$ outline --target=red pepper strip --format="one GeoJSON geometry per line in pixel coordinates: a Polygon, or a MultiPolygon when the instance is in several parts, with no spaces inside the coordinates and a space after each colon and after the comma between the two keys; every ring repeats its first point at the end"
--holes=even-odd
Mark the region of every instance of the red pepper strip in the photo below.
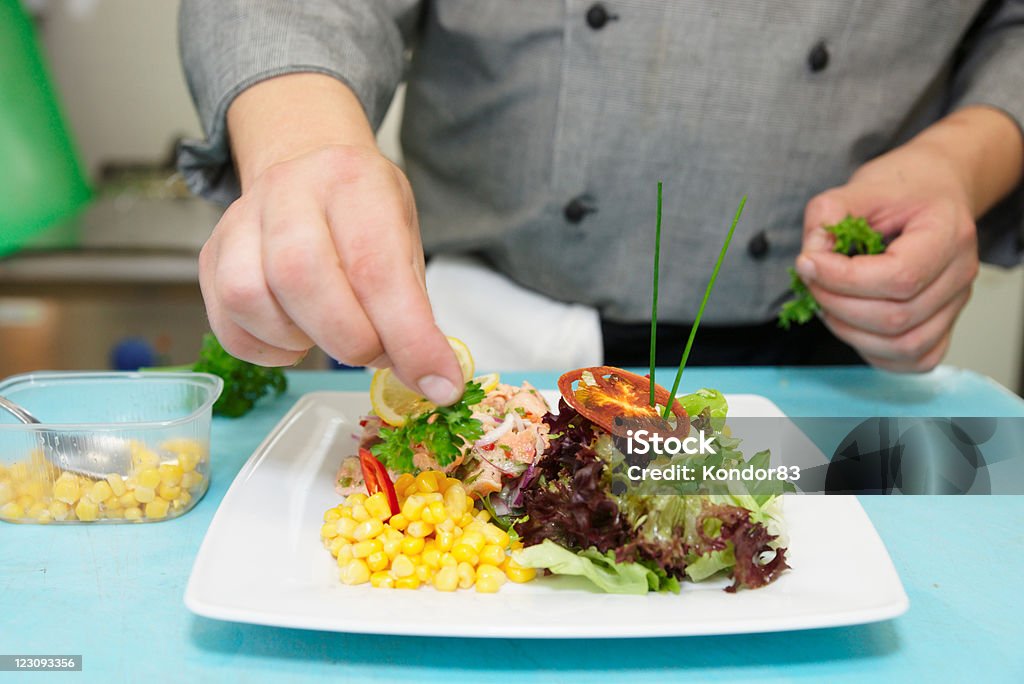
{"type": "Polygon", "coordinates": [[[387,499],[392,515],[398,514],[400,510],[399,504],[395,488],[385,467],[368,449],[360,448],[359,453],[360,463],[365,484],[368,494],[372,495],[378,492],[384,492],[387,499]]]}

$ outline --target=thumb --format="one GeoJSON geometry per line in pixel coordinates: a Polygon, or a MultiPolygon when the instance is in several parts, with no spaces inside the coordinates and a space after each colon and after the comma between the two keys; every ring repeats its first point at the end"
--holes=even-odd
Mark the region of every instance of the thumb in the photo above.
{"type": "Polygon", "coordinates": [[[853,207],[856,200],[856,190],[848,186],[840,186],[821,193],[811,199],[805,207],[804,216],[802,254],[831,251],[834,243],[834,237],[824,230],[825,226],[834,225],[850,214],[856,213],[853,207]]]}

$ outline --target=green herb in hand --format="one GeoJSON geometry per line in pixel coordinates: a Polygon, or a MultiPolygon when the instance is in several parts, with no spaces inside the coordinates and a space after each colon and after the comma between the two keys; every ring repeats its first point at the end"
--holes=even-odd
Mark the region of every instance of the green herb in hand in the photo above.
{"type": "Polygon", "coordinates": [[[462,398],[452,406],[438,407],[416,416],[410,416],[404,426],[393,428],[382,428],[380,432],[381,442],[371,448],[371,452],[390,470],[397,472],[415,472],[413,461],[413,445],[423,444],[441,467],[448,466],[457,459],[463,446],[482,437],[483,429],[480,421],[472,417],[471,407],[481,402],[486,396],[479,383],[471,382],[466,385],[462,398]]]}
{"type": "MultiPolygon", "coordinates": [[[[835,237],[833,252],[849,255],[873,255],[882,253],[885,249],[881,233],[873,229],[865,218],[848,216],[836,224],[824,228],[835,237]]],[[[794,324],[801,325],[809,322],[821,307],[793,268],[788,268],[794,298],[784,303],[779,312],[778,323],[781,328],[788,329],[794,324]]]]}
{"type": "Polygon", "coordinates": [[[210,373],[221,377],[224,382],[223,392],[214,405],[212,410],[215,414],[230,417],[239,417],[249,412],[260,398],[269,393],[281,394],[287,389],[287,380],[281,368],[266,368],[237,359],[227,352],[212,333],[206,333],[203,338],[199,359],[192,367],[192,371],[210,373]]]}

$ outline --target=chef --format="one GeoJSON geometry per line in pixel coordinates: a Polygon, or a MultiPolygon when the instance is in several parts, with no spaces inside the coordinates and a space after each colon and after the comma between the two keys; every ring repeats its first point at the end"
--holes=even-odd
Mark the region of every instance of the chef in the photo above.
{"type": "Polygon", "coordinates": [[[1007,265],[1019,258],[1024,197],[1024,0],[788,1],[740,0],[183,0],[180,22],[182,58],[207,139],[183,145],[179,163],[194,191],[230,205],[200,255],[201,284],[212,327],[228,351],[264,366],[292,364],[314,344],[349,365],[392,366],[403,381],[442,405],[461,395],[459,368],[441,330],[461,325],[550,367],[596,355],[617,366],[647,363],[656,182],[665,181],[658,361],[675,365],[738,200],[748,195],[747,208],[703,319],[692,362],[722,364],[864,363],[896,371],[927,371],[941,360],[982,258],[1007,265]],[[832,253],[825,227],[849,215],[866,217],[890,241],[884,255],[849,257],[832,253]],[[819,321],[785,332],[774,323],[794,266],[822,307],[819,321]],[[382,156],[373,135],[402,79],[408,84],[402,131],[404,169],[382,156]],[[440,265],[430,298],[425,284],[424,252],[440,265]]]}

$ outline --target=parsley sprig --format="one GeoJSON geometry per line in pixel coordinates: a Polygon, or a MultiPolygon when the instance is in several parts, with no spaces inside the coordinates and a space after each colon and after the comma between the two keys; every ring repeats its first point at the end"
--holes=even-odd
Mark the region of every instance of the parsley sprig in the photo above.
{"type": "MultiPolygon", "coordinates": [[[[836,224],[824,228],[835,237],[833,252],[849,255],[873,255],[882,253],[885,249],[882,234],[872,228],[865,218],[848,216],[836,224]]],[[[793,268],[788,268],[794,298],[784,303],[779,311],[778,322],[779,326],[788,330],[794,324],[801,325],[809,322],[821,307],[793,268]]]]}
{"type": "Polygon", "coordinates": [[[487,396],[478,382],[468,382],[461,400],[452,405],[439,407],[415,416],[410,416],[404,426],[393,428],[382,428],[379,433],[382,441],[371,448],[371,452],[392,472],[416,472],[413,462],[413,445],[423,444],[441,467],[449,465],[457,459],[463,446],[480,438],[483,434],[483,427],[480,421],[472,417],[471,407],[481,402],[487,396]]]}

